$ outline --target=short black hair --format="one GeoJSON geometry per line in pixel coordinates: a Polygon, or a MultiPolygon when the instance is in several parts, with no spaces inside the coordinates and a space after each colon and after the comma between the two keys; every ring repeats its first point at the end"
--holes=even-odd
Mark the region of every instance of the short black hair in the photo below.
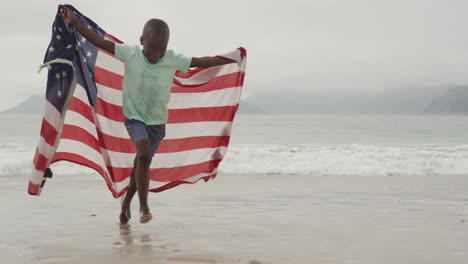
{"type": "Polygon", "coordinates": [[[170,34],[169,28],[166,22],[160,19],[151,19],[146,22],[144,26],[142,35],[145,37],[151,37],[156,36],[160,37],[169,38],[169,32],[170,34]]]}

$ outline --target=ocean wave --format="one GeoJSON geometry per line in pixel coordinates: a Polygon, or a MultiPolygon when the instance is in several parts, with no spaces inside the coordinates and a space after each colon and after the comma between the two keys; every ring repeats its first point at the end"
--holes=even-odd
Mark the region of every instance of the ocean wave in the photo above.
{"type": "MultiPolygon", "coordinates": [[[[405,175],[411,176],[434,175],[445,175],[468,174],[468,145],[431,145],[397,146],[357,145],[339,145],[318,146],[310,145],[250,145],[234,145],[229,147],[225,158],[220,165],[219,169],[220,173],[233,174],[270,174],[293,175],[317,175],[326,176],[330,175],[353,176],[382,176],[405,175]]],[[[0,176],[30,176],[34,152],[33,148],[17,144],[0,144],[0,176]]],[[[86,167],[67,162],[58,162],[51,166],[55,175],[66,175],[89,174],[96,172],[86,167]]]]}
{"type": "Polygon", "coordinates": [[[275,174],[298,175],[325,175],[361,176],[424,175],[443,175],[468,174],[468,145],[436,145],[398,146],[354,145],[341,145],[319,146],[304,145],[288,146],[243,145],[230,147],[226,156],[220,167],[220,172],[238,174],[275,174]]]}

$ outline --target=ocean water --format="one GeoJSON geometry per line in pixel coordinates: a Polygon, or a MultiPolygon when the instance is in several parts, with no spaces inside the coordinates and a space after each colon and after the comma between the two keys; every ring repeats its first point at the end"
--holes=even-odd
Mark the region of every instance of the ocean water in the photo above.
{"type": "MultiPolygon", "coordinates": [[[[230,145],[226,156],[220,166],[220,172],[230,174],[264,174],[344,176],[387,176],[398,175],[411,176],[434,175],[468,175],[468,116],[420,116],[346,115],[238,115],[234,122],[230,145]]],[[[0,133],[0,176],[25,176],[29,175],[35,148],[38,141],[41,116],[25,115],[0,115],[1,128],[0,133]]],[[[65,162],[52,165],[55,173],[71,175],[83,173],[94,173],[90,169],[65,162]]]]}

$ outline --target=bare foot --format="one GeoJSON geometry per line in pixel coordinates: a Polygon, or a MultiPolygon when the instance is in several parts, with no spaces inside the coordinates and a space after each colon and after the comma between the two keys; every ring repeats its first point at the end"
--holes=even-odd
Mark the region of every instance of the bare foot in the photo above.
{"type": "Polygon", "coordinates": [[[144,224],[150,222],[152,218],[152,214],[148,211],[149,212],[142,212],[144,211],[140,212],[140,223],[144,224]]]}
{"type": "Polygon", "coordinates": [[[130,206],[128,204],[124,203],[122,203],[122,209],[119,217],[120,219],[120,223],[123,224],[127,224],[131,218],[131,213],[130,206]]]}

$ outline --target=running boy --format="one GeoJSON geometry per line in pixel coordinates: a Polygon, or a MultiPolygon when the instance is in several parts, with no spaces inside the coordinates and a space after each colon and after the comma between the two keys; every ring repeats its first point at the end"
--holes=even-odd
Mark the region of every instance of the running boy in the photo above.
{"type": "Polygon", "coordinates": [[[96,46],[114,55],[118,59],[125,63],[125,71],[123,81],[123,110],[125,118],[125,125],[132,141],[137,149],[134,165],[127,192],[122,204],[120,216],[120,223],[125,224],[131,219],[130,208],[131,201],[137,190],[140,203],[140,223],[148,223],[152,218],[148,204],[149,178],[149,169],[153,155],[157,149],[160,142],[165,136],[165,126],[168,116],[167,106],[169,101],[172,81],[177,70],[187,72],[190,67],[210,67],[236,62],[229,59],[217,57],[211,57],[189,58],[167,49],[169,38],[169,27],[165,22],[159,19],[151,19],[144,25],[140,42],[143,48],[137,45],[118,44],[104,39],[81,23],[70,9],[65,6],[59,10],[59,14],[65,22],[72,26],[85,38],[96,46]]]}

